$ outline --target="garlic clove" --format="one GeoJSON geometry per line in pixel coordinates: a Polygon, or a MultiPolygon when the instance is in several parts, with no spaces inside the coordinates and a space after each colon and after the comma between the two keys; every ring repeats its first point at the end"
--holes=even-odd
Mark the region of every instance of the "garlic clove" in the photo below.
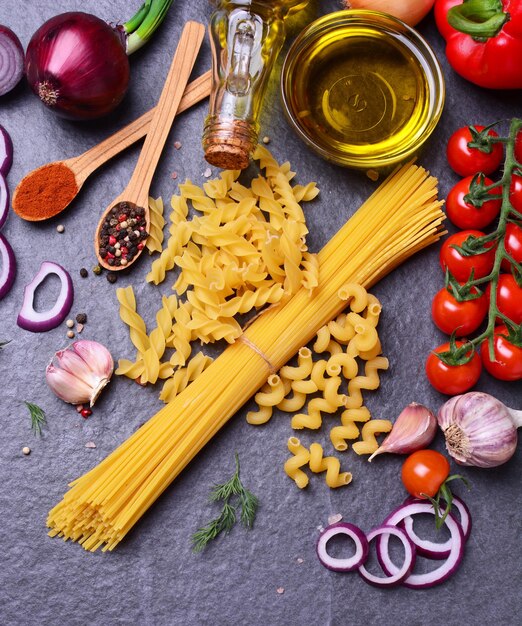
{"type": "Polygon", "coordinates": [[[383,453],[409,454],[428,446],[432,441],[436,433],[437,427],[437,420],[434,414],[426,407],[420,404],[415,403],[411,403],[402,411],[393,425],[392,430],[379,447],[368,459],[370,461],[376,456],[383,453]]]}
{"type": "Polygon", "coordinates": [[[112,376],[114,365],[110,352],[101,344],[94,341],[80,340],[65,349],[56,353],[53,360],[46,370],[46,378],[49,385],[56,395],[65,401],[75,404],[89,402],[91,408],[101,392],[112,376]]]}
{"type": "Polygon", "coordinates": [[[92,390],[90,386],[64,369],[54,366],[52,362],[46,369],[46,380],[50,388],[58,397],[66,402],[73,404],[78,404],[86,402],[90,397],[92,390]]]}

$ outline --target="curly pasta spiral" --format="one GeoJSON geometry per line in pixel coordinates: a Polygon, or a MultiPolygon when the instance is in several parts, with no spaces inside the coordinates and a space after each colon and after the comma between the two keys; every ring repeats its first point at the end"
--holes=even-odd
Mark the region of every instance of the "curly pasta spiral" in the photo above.
{"type": "Polygon", "coordinates": [[[155,200],[151,197],[149,197],[149,207],[150,223],[149,234],[145,244],[150,254],[154,252],[161,252],[164,237],[163,233],[163,229],[165,225],[165,220],[163,216],[164,208],[162,197],[155,200]]]}
{"type": "Polygon", "coordinates": [[[294,480],[297,486],[302,489],[306,487],[309,482],[309,478],[300,468],[308,464],[310,457],[310,452],[300,443],[299,439],[295,437],[290,437],[287,444],[288,449],[293,455],[284,463],[284,470],[287,475],[294,480]]]}
{"type": "Polygon", "coordinates": [[[349,472],[340,473],[340,463],[338,459],[334,457],[323,457],[323,447],[318,443],[312,443],[310,446],[310,452],[309,467],[312,472],[317,473],[326,471],[326,475],[325,479],[328,487],[335,488],[349,484],[352,480],[352,474],[349,472]]]}

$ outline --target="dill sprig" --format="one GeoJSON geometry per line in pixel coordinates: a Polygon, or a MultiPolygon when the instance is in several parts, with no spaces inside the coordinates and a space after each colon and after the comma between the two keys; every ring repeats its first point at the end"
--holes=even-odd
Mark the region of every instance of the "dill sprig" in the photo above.
{"type": "Polygon", "coordinates": [[[31,428],[35,436],[41,436],[42,431],[42,427],[46,425],[46,416],[44,411],[40,407],[35,404],[25,401],[26,406],[28,407],[31,419],[31,428]]]}
{"type": "Polygon", "coordinates": [[[235,456],[236,469],[232,477],[225,483],[217,484],[213,487],[209,498],[210,502],[224,502],[220,515],[196,531],[192,537],[193,549],[196,553],[202,551],[210,541],[214,540],[222,532],[228,534],[237,520],[236,509],[240,507],[240,520],[247,528],[252,529],[258,504],[258,498],[244,487],[240,478],[240,466],[237,452],[235,456]]]}
{"type": "Polygon", "coordinates": [[[10,341],[12,340],[0,340],[0,349],[2,349],[2,348],[12,342],[10,341]]]}

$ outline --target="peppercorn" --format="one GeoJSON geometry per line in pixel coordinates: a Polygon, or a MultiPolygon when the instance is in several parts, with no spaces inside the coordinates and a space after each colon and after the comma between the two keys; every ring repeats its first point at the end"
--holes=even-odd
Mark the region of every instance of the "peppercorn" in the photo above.
{"type": "Polygon", "coordinates": [[[82,278],[84,278],[88,277],[88,270],[85,268],[81,268],[79,273],[82,278]]]}
{"type": "Polygon", "coordinates": [[[91,415],[92,415],[92,410],[91,410],[88,408],[83,408],[80,413],[82,417],[86,419],[91,415]]]}
{"type": "Polygon", "coordinates": [[[31,449],[27,446],[24,446],[22,449],[22,453],[27,456],[28,455],[31,453],[31,449]]]}
{"type": "MultiPolygon", "coordinates": [[[[114,272],[108,272],[107,275],[107,280],[110,282],[108,283],[114,284],[117,280],[117,274],[114,272]]],[[[110,265],[110,261],[114,261],[111,259],[110,258],[109,263],[110,265]]]]}
{"type": "Polygon", "coordinates": [[[75,335],[74,331],[70,330],[66,333],[67,335],[67,337],[71,339],[75,337],[75,335]]]}
{"type": "Polygon", "coordinates": [[[85,324],[87,321],[87,315],[84,313],[80,313],[76,315],[76,320],[78,324],[85,324]]]}
{"type": "MultiPolygon", "coordinates": [[[[102,273],[102,269],[99,265],[95,265],[92,270],[95,275],[99,275],[102,273]]],[[[100,252],[101,254],[101,249],[100,252]]]]}
{"type": "Polygon", "coordinates": [[[65,227],[61,224],[57,226],[56,229],[58,233],[63,233],[65,229],[65,227]]]}

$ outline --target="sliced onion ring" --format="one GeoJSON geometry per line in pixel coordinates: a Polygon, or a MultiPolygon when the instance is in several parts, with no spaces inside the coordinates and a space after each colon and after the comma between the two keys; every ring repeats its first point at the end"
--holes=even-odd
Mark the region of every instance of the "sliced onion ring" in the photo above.
{"type": "Polygon", "coordinates": [[[16,274],[16,262],[13,250],[6,238],[0,233],[0,257],[1,261],[0,270],[0,300],[8,294],[14,282],[16,274]]]}
{"type": "Polygon", "coordinates": [[[316,549],[319,560],[325,567],[333,571],[340,572],[347,572],[355,570],[365,562],[368,556],[369,548],[368,541],[364,532],[358,527],[349,523],[340,522],[328,526],[321,534],[317,542],[316,549]],[[345,535],[351,538],[355,544],[355,552],[353,556],[349,558],[335,558],[328,554],[327,549],[327,543],[333,536],[345,535]]]}
{"type": "Polygon", "coordinates": [[[13,147],[12,142],[10,136],[4,128],[0,124],[0,174],[7,176],[12,164],[13,154],[13,147]]]}
{"type": "MultiPolygon", "coordinates": [[[[432,559],[443,559],[449,557],[452,542],[451,538],[444,542],[439,543],[424,539],[418,536],[414,529],[414,521],[412,516],[406,516],[401,525],[404,529],[406,533],[416,546],[417,553],[432,559]]],[[[462,500],[456,496],[453,496],[451,511],[458,509],[460,516],[460,523],[463,533],[465,542],[470,535],[472,522],[470,513],[468,508],[462,500]]],[[[422,502],[417,499],[413,499],[409,502],[422,502]]]]}
{"type": "Polygon", "coordinates": [[[66,317],[72,306],[74,293],[72,280],[68,272],[61,266],[53,262],[43,262],[38,272],[32,281],[25,287],[24,294],[23,304],[17,319],[17,324],[22,328],[34,332],[41,332],[50,330],[58,326],[66,317]],[[44,312],[37,312],[34,308],[34,297],[36,289],[50,273],[57,275],[61,283],[61,289],[57,300],[53,307],[49,310],[44,312]]]}
{"type": "Polygon", "coordinates": [[[0,25],[0,96],[6,94],[14,88],[22,78],[24,70],[24,51],[21,42],[15,33],[6,26],[0,25]]]}
{"type": "Polygon", "coordinates": [[[399,538],[403,545],[405,550],[405,556],[403,564],[392,573],[386,571],[387,577],[380,577],[370,573],[363,564],[358,569],[360,576],[368,583],[381,588],[391,587],[399,585],[409,577],[415,563],[416,554],[414,545],[403,530],[399,526],[385,524],[367,533],[367,538],[368,542],[378,536],[380,540],[385,536],[388,543],[389,535],[393,535],[399,538]]]}
{"type": "Polygon", "coordinates": [[[7,219],[9,208],[9,193],[6,181],[4,176],[0,171],[0,227],[1,229],[7,219]]]}
{"type": "MultiPolygon", "coordinates": [[[[445,519],[445,523],[451,534],[451,543],[450,552],[446,560],[437,568],[429,572],[421,574],[410,574],[403,582],[404,586],[415,589],[428,588],[442,583],[454,573],[460,564],[464,553],[464,535],[460,525],[450,513],[445,519]]],[[[403,521],[406,517],[421,513],[429,513],[434,515],[434,509],[430,502],[413,502],[399,507],[385,519],[384,524],[394,526],[403,521]]],[[[388,548],[388,536],[379,537],[377,548],[379,561],[384,571],[390,575],[396,573],[399,568],[391,561],[388,548]]]]}

